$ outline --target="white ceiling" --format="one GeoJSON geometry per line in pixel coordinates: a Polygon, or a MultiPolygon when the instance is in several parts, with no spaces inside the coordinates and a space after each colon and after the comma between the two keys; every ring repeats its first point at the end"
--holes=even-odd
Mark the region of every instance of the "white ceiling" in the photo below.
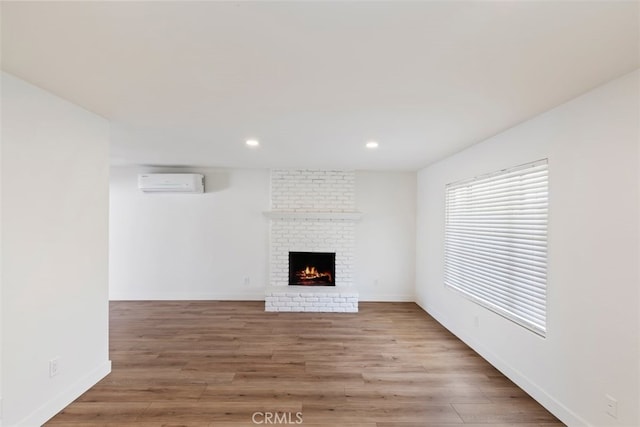
{"type": "Polygon", "coordinates": [[[112,120],[112,163],[233,167],[287,167],[415,170],[543,112],[639,66],[638,2],[603,1],[471,2],[246,2],[2,2],[2,69],[112,120]],[[251,137],[261,140],[258,150],[244,147],[244,139],[251,137]],[[381,144],[377,151],[365,150],[364,143],[372,138],[381,144]]]}

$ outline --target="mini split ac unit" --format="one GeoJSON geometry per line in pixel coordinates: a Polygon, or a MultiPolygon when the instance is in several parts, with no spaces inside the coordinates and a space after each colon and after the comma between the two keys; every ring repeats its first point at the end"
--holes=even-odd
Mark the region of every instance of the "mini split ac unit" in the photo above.
{"type": "Polygon", "coordinates": [[[138,188],[144,192],[157,193],[204,193],[204,176],[200,174],[180,173],[155,173],[153,174],[142,174],[138,175],[138,188]]]}

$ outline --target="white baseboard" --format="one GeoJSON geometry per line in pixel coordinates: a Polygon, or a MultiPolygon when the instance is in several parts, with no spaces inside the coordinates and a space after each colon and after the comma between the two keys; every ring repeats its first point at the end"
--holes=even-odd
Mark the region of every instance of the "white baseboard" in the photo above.
{"type": "Polygon", "coordinates": [[[15,425],[19,427],[26,427],[41,426],[85,392],[111,372],[111,361],[107,360],[62,392],[55,396],[31,414],[15,425]]]}
{"type": "Polygon", "coordinates": [[[566,425],[573,426],[591,426],[590,424],[555,398],[549,394],[541,387],[490,350],[480,343],[469,333],[458,328],[454,328],[455,323],[444,314],[433,310],[429,310],[420,303],[415,301],[421,308],[457,337],[469,346],[508,378],[530,395],[539,403],[566,425]]]}
{"type": "MultiPolygon", "coordinates": [[[[209,294],[193,293],[157,292],[153,292],[117,294],[112,294],[109,299],[112,301],[178,301],[187,301],[192,300],[197,301],[204,300],[237,301],[264,301],[265,297],[265,288],[260,288],[252,291],[225,294],[213,293],[209,294]]],[[[415,302],[415,295],[401,295],[403,294],[391,295],[384,294],[378,295],[368,295],[364,296],[360,294],[360,302],[415,302]]]]}
{"type": "Polygon", "coordinates": [[[392,295],[385,294],[377,295],[364,295],[360,294],[359,302],[414,302],[416,298],[412,295],[404,295],[400,294],[392,295]]]}
{"type": "Polygon", "coordinates": [[[123,293],[111,294],[108,299],[111,301],[198,301],[212,300],[231,301],[257,301],[264,300],[264,287],[254,291],[225,294],[213,293],[196,293],[156,292],[130,293],[123,293]]]}

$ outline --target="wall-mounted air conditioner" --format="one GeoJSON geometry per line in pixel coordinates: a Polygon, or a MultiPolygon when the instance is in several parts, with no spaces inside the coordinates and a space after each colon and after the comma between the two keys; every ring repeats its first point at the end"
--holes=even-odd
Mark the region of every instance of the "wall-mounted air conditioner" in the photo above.
{"type": "Polygon", "coordinates": [[[138,174],[138,187],[142,192],[161,193],[204,193],[204,176],[200,174],[182,173],[153,173],[151,174],[138,174]]]}

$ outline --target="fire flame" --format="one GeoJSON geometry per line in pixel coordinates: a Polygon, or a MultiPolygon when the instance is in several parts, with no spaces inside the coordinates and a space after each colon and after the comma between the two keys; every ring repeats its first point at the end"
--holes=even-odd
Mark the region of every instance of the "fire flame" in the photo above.
{"type": "Polygon", "coordinates": [[[299,272],[299,277],[306,280],[313,279],[326,278],[330,281],[332,281],[332,277],[331,273],[327,272],[319,272],[315,266],[306,266],[305,269],[299,272]]]}

